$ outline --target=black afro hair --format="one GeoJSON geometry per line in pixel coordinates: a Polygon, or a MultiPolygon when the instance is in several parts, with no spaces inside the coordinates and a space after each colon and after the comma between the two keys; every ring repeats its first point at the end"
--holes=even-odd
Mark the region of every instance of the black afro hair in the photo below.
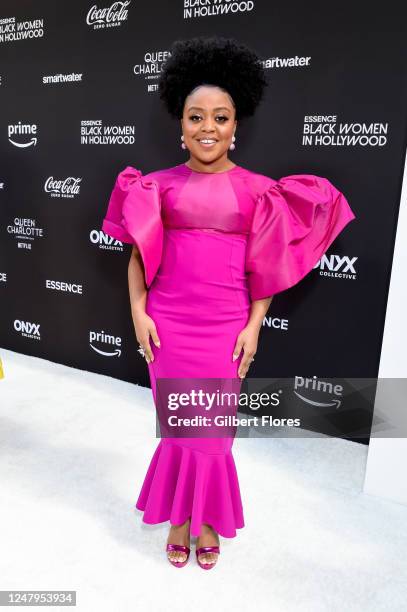
{"type": "Polygon", "coordinates": [[[195,87],[205,84],[216,85],[229,93],[235,105],[236,120],[251,116],[262,99],[267,82],[264,69],[258,56],[253,50],[232,38],[226,38],[215,36],[210,37],[196,37],[185,40],[178,40],[173,43],[170,50],[171,54],[163,64],[159,80],[159,97],[164,103],[171,116],[178,119],[182,119],[185,100],[195,87]]]}

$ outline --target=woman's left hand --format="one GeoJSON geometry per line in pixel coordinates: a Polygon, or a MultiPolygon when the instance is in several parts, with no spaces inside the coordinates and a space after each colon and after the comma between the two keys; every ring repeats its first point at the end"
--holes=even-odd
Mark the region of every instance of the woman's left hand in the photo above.
{"type": "Polygon", "coordinates": [[[243,348],[244,353],[238,369],[238,375],[241,379],[245,377],[257,350],[258,339],[260,328],[256,325],[252,325],[248,324],[239,334],[234,348],[232,360],[235,361],[239,356],[243,348]]]}

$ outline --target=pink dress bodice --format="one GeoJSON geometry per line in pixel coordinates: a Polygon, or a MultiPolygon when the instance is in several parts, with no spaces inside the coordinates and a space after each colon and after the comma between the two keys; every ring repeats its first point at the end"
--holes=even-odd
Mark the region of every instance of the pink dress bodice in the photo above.
{"type": "Polygon", "coordinates": [[[278,180],[237,166],[221,173],[206,173],[193,170],[184,163],[176,166],[143,174],[136,168],[128,166],[119,173],[112,191],[102,228],[105,233],[120,241],[136,245],[144,262],[146,286],[150,287],[160,267],[165,229],[195,229],[240,234],[246,237],[245,271],[251,300],[269,297],[294,285],[312,269],[336,237],[349,222],[356,218],[345,197],[328,179],[310,174],[289,175],[278,180]]]}

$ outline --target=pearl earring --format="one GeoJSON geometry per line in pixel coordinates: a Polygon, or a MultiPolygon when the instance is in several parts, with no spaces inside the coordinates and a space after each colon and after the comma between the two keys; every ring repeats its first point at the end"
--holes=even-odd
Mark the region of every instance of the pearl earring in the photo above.
{"type": "Polygon", "coordinates": [[[182,140],[181,147],[184,149],[188,148],[187,147],[185,143],[184,142],[184,137],[185,136],[181,135],[181,142],[182,140]]]}
{"type": "Polygon", "coordinates": [[[232,142],[230,146],[229,147],[230,150],[234,150],[235,149],[235,145],[234,143],[236,139],[234,135],[232,138],[232,142]]]}

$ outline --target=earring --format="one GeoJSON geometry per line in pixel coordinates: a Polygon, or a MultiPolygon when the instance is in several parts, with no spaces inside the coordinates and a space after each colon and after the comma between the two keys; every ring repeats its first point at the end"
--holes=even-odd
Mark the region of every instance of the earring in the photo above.
{"type": "Polygon", "coordinates": [[[181,142],[182,140],[181,147],[184,149],[188,148],[187,147],[185,143],[184,142],[184,137],[185,136],[181,135],[181,142]]]}
{"type": "Polygon", "coordinates": [[[230,146],[229,147],[230,150],[234,150],[235,149],[235,145],[234,143],[236,139],[234,135],[232,138],[232,142],[230,146]]]}

